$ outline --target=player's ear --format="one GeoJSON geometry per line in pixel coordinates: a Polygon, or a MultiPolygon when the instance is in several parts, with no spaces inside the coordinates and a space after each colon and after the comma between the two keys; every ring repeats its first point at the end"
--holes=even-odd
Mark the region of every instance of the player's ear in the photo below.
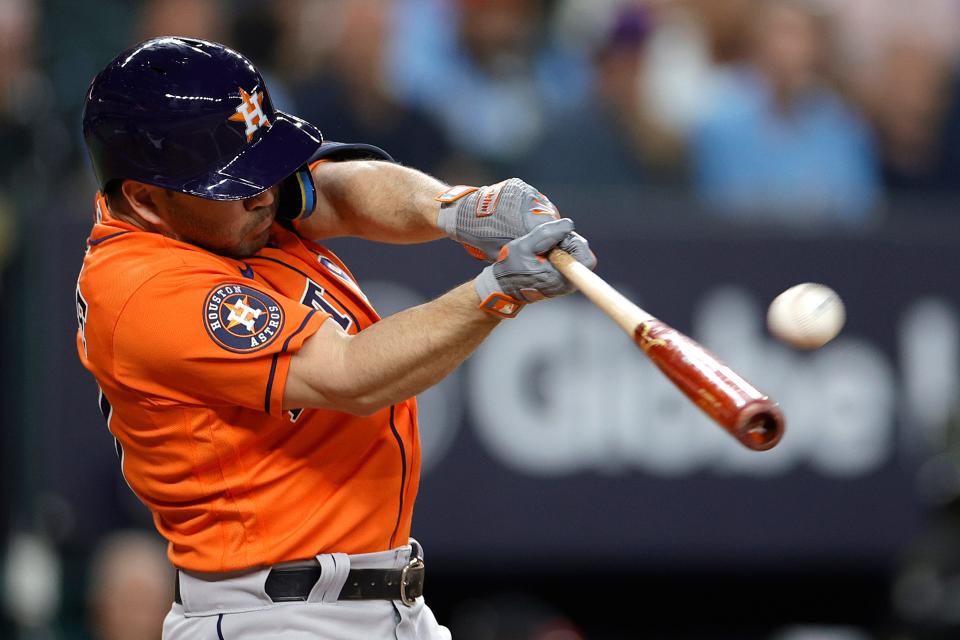
{"type": "Polygon", "coordinates": [[[163,190],[155,186],[132,180],[125,180],[120,187],[120,198],[122,206],[145,223],[159,229],[167,228],[166,221],[159,215],[160,208],[159,201],[162,195],[163,190]]]}

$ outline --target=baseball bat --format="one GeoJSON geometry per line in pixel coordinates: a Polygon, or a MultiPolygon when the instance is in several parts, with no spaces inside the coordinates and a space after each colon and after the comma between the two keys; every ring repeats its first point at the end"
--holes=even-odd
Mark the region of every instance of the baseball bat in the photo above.
{"type": "Polygon", "coordinates": [[[550,262],[588,298],[621,327],[668,378],[699,408],[747,448],[759,451],[768,450],[779,442],[784,432],[785,421],[778,404],[762,393],[695,341],[655,317],[630,301],[600,277],[562,250],[554,249],[548,255],[550,262]]]}

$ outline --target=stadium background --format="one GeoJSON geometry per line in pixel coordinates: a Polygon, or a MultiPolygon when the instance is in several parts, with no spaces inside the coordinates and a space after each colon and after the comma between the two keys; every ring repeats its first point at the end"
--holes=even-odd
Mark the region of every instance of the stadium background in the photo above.
{"type": "MultiPolygon", "coordinates": [[[[597,311],[577,297],[528,308],[523,319],[502,327],[460,371],[422,398],[425,471],[413,529],[428,553],[427,599],[458,640],[620,638],[905,640],[960,637],[960,482],[957,423],[960,347],[957,198],[960,191],[960,2],[953,0],[316,0],[0,1],[0,283],[3,601],[0,637],[17,639],[154,638],[173,583],[145,511],[125,486],[96,405],[96,388],[75,359],[73,289],[91,217],[93,188],[78,128],[84,91],[91,77],[119,51],[146,37],[170,33],[219,40],[244,52],[265,72],[276,105],[316,123],[329,139],[379,144],[399,160],[455,183],[484,184],[517,174],[543,189],[588,237],[600,255],[600,273],[671,323],[694,336],[783,402],[789,433],[775,452],[750,455],[699,416],[597,311]],[[766,304],[781,289],[803,280],[826,281],[847,300],[849,324],[841,338],[817,353],[799,354],[773,342],[761,325],[766,304]],[[478,399],[502,398],[496,410],[478,399]]],[[[337,240],[330,245],[350,264],[382,314],[424,300],[473,275],[478,266],[452,243],[400,248],[337,240]]]]}

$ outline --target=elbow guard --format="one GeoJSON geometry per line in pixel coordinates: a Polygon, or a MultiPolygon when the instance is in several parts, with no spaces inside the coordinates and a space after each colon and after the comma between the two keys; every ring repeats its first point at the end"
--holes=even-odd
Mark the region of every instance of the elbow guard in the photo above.
{"type": "Polygon", "coordinates": [[[312,175],[311,169],[318,161],[342,161],[372,159],[393,162],[393,158],[388,153],[376,146],[359,143],[344,143],[325,141],[309,161],[281,182],[278,197],[278,210],[277,217],[282,220],[290,221],[307,219],[313,212],[316,204],[316,188],[312,175]]]}

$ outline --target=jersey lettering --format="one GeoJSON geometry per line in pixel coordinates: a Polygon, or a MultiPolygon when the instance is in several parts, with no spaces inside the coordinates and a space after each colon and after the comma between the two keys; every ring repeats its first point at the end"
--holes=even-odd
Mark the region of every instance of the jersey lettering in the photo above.
{"type": "Polygon", "coordinates": [[[337,309],[328,301],[324,297],[325,289],[311,279],[307,278],[304,292],[300,300],[301,303],[312,308],[323,311],[331,315],[336,322],[346,331],[351,325],[352,321],[348,316],[342,313],[337,309]]]}
{"type": "MultiPolygon", "coordinates": [[[[110,425],[113,415],[113,407],[98,384],[98,402],[100,411],[107,424],[108,430],[110,430],[110,425]]],[[[120,467],[121,475],[129,488],[139,499],[139,495],[132,487],[127,479],[124,467],[124,452],[122,444],[118,438],[114,435],[114,447],[120,467]]]]}
{"type": "Polygon", "coordinates": [[[102,390],[98,386],[98,402],[100,411],[107,424],[108,428],[109,428],[112,415],[112,407],[102,390]]]}
{"type": "Polygon", "coordinates": [[[351,287],[351,289],[362,297],[366,301],[368,301],[367,296],[360,290],[358,286],[347,274],[344,270],[339,267],[336,263],[325,256],[319,254],[318,260],[326,269],[335,275],[351,287]]]}
{"type": "Polygon", "coordinates": [[[85,333],[88,310],[88,305],[81,293],[78,280],[75,296],[78,327],[85,356],[87,354],[87,345],[85,333]]]}

